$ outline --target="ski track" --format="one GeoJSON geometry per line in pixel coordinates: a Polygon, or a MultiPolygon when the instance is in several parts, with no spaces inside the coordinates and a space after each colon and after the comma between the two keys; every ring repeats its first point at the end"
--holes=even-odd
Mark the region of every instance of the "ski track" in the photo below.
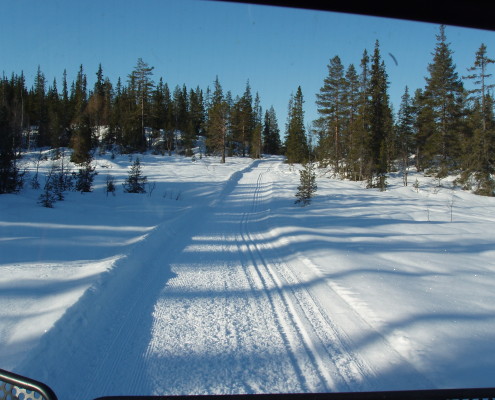
{"type": "Polygon", "coordinates": [[[61,399],[88,399],[108,395],[157,395],[351,391],[376,389],[376,382],[391,387],[409,382],[418,387],[432,386],[408,364],[378,332],[374,333],[374,352],[381,352],[385,363],[392,363],[396,368],[390,381],[380,373],[380,366],[368,364],[365,348],[358,355],[354,345],[363,330],[369,333],[373,328],[318,273],[317,268],[298,254],[283,254],[282,248],[290,248],[290,243],[283,243],[269,223],[273,183],[270,179],[277,174],[277,161],[254,161],[249,167],[232,175],[215,201],[199,209],[190,209],[174,220],[159,225],[125,256],[115,261],[115,265],[73,306],[41,340],[39,345],[19,367],[17,371],[50,384],[61,399]],[[356,327],[352,332],[345,332],[340,325],[356,327]]]}

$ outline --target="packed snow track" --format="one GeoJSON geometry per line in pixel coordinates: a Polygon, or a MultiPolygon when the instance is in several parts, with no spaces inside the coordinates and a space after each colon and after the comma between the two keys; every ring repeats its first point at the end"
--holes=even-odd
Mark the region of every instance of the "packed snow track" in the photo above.
{"type": "Polygon", "coordinates": [[[291,251],[291,246],[276,234],[277,230],[270,223],[273,189],[280,160],[255,161],[242,171],[233,174],[225,184],[217,199],[206,205],[189,209],[170,222],[160,224],[126,255],[116,260],[114,267],[102,276],[41,340],[39,344],[17,370],[50,384],[61,399],[89,399],[106,395],[148,395],[350,391],[375,389],[374,381],[393,389],[408,381],[419,388],[430,386],[377,332],[374,336],[373,354],[367,354],[366,346],[357,354],[348,332],[369,332],[373,329],[337,294],[307,259],[291,251]],[[396,367],[389,380],[379,373],[385,368],[368,362],[382,358],[390,368],[396,367]]]}

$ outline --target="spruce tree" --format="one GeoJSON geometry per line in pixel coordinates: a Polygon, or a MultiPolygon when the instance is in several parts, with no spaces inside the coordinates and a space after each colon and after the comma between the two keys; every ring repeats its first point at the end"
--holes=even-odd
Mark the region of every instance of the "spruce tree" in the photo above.
{"type": "Polygon", "coordinates": [[[76,177],[75,190],[81,192],[81,193],[86,192],[91,192],[93,188],[93,183],[94,179],[97,174],[95,167],[91,165],[91,162],[86,162],[83,168],[79,169],[76,177]]]}
{"type": "Polygon", "coordinates": [[[125,194],[126,193],[146,193],[145,185],[147,181],[147,177],[142,175],[141,166],[139,158],[136,158],[130,170],[129,169],[128,177],[123,184],[125,194]]]}
{"type": "Polygon", "coordinates": [[[427,105],[433,112],[434,129],[424,145],[430,148],[423,151],[440,157],[439,165],[433,165],[437,170],[437,176],[443,176],[450,170],[455,168],[459,158],[461,141],[460,130],[460,124],[463,111],[463,105],[462,98],[464,89],[461,81],[458,76],[453,62],[451,50],[445,34],[445,26],[441,24],[439,33],[437,37],[437,42],[433,56],[433,62],[427,66],[429,75],[426,79],[426,85],[424,94],[427,105]]]}
{"type": "Polygon", "coordinates": [[[269,154],[280,154],[281,149],[280,132],[274,108],[271,106],[265,113],[264,119],[263,134],[264,153],[269,154]]]}
{"type": "Polygon", "coordinates": [[[346,72],[345,78],[344,101],[344,121],[343,123],[345,135],[343,136],[342,147],[342,156],[345,163],[345,177],[355,180],[359,179],[360,163],[361,153],[360,148],[362,145],[362,122],[359,114],[361,101],[360,83],[358,74],[353,64],[350,64],[346,72]]]}
{"type": "Polygon", "coordinates": [[[463,171],[460,177],[459,182],[467,189],[474,189],[475,193],[482,195],[493,196],[495,188],[495,182],[493,178],[495,171],[495,158],[494,154],[495,146],[495,121],[493,113],[493,99],[488,93],[489,89],[493,88],[494,84],[489,84],[487,80],[492,75],[487,73],[487,67],[495,61],[487,57],[486,51],[486,46],[482,44],[476,54],[474,65],[469,70],[472,74],[463,78],[472,80],[476,88],[470,91],[472,104],[470,115],[468,120],[470,135],[464,138],[464,155],[462,163],[462,167],[463,171]]]}
{"type": "Polygon", "coordinates": [[[309,150],[305,132],[303,104],[304,102],[302,91],[299,85],[295,96],[291,96],[289,103],[288,121],[286,127],[286,134],[285,145],[287,162],[291,164],[296,163],[303,163],[308,160],[309,150]]]}
{"type": "Polygon", "coordinates": [[[398,114],[396,130],[398,154],[401,161],[404,186],[408,186],[407,175],[408,177],[409,157],[413,152],[414,134],[414,119],[412,101],[407,85],[401,100],[401,102],[398,114]]]}
{"type": "Polygon", "coordinates": [[[298,187],[298,191],[296,194],[296,198],[295,204],[299,204],[303,207],[310,204],[313,196],[317,189],[316,178],[315,170],[313,162],[306,162],[303,169],[299,171],[300,175],[300,184],[298,187]]]}
{"type": "Polygon", "coordinates": [[[386,174],[388,171],[388,148],[392,133],[392,114],[389,104],[387,76],[384,63],[381,58],[379,48],[379,43],[377,39],[375,46],[370,73],[368,113],[369,120],[370,148],[370,173],[368,177],[368,187],[377,187],[384,191],[386,187],[386,174]]]}
{"type": "Polygon", "coordinates": [[[325,165],[329,163],[333,164],[335,173],[339,174],[340,163],[342,156],[342,136],[345,108],[344,104],[345,98],[345,89],[344,68],[339,57],[336,56],[330,60],[328,67],[328,76],[324,79],[324,83],[316,97],[317,110],[321,117],[315,122],[318,129],[319,139],[318,151],[321,162],[325,165]]]}
{"type": "Polygon", "coordinates": [[[215,87],[212,98],[210,107],[208,111],[207,134],[207,143],[206,143],[208,151],[221,156],[221,163],[225,163],[227,138],[229,122],[229,106],[224,97],[222,88],[217,77],[214,83],[215,87]]]}
{"type": "Polygon", "coordinates": [[[260,104],[260,100],[258,92],[256,93],[253,109],[253,129],[249,147],[250,149],[250,154],[252,158],[261,158],[262,148],[263,150],[262,135],[262,128],[263,130],[262,121],[262,108],[260,104]]]}

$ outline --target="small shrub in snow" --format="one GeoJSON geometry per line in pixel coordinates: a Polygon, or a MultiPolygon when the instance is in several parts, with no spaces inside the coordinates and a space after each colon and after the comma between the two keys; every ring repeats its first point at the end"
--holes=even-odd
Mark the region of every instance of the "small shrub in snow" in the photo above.
{"type": "Polygon", "coordinates": [[[303,206],[309,205],[313,196],[317,189],[316,180],[316,176],[314,170],[314,166],[312,162],[309,162],[304,165],[304,169],[300,171],[300,184],[298,187],[298,191],[296,194],[297,199],[294,204],[299,204],[303,206]]]}
{"type": "Polygon", "coordinates": [[[147,176],[142,176],[140,162],[137,157],[132,166],[127,179],[123,184],[124,188],[124,192],[129,193],[146,193],[145,187],[147,180],[147,176]]]}
{"type": "Polygon", "coordinates": [[[419,193],[419,182],[417,178],[416,179],[413,185],[413,186],[417,193],[418,191],[419,193]]]}
{"type": "Polygon", "coordinates": [[[57,199],[55,192],[54,186],[52,182],[52,177],[53,176],[49,175],[45,183],[43,191],[39,197],[38,200],[38,204],[39,204],[44,207],[49,208],[53,208],[53,206],[57,199]]]}
{"type": "Polygon", "coordinates": [[[94,179],[97,174],[95,167],[91,166],[90,162],[87,162],[84,168],[79,169],[76,178],[75,190],[81,192],[81,193],[86,192],[91,192],[93,184],[94,179]]]}
{"type": "Polygon", "coordinates": [[[114,178],[112,176],[108,175],[107,174],[106,185],[106,195],[108,196],[109,193],[112,193],[113,196],[115,196],[116,187],[114,182],[114,178]]]}

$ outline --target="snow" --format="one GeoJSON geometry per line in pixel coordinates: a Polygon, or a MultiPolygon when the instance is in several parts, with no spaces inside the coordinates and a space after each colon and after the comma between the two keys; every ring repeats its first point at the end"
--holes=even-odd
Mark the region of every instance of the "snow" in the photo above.
{"type": "MultiPolygon", "coordinates": [[[[317,194],[308,208],[293,205],[299,181],[298,167],[286,165],[279,156],[261,159],[230,158],[222,165],[216,157],[191,158],[147,154],[138,156],[149,183],[147,194],[125,194],[122,185],[135,156],[96,156],[97,173],[94,193],[69,193],[50,210],[36,204],[40,192],[27,187],[18,195],[0,195],[0,367],[48,383],[61,399],[87,399],[108,395],[141,395],[359,391],[493,386],[495,366],[495,261],[495,199],[476,196],[453,187],[452,178],[441,181],[411,173],[409,183],[418,179],[419,187],[403,187],[401,176],[390,176],[387,192],[365,189],[362,183],[336,180],[319,170],[317,194]],[[107,174],[116,178],[116,196],[104,192],[107,174]]],[[[36,153],[24,157],[24,167],[34,172],[36,153]]],[[[53,164],[49,157],[40,164],[42,176],[53,164]]]]}

